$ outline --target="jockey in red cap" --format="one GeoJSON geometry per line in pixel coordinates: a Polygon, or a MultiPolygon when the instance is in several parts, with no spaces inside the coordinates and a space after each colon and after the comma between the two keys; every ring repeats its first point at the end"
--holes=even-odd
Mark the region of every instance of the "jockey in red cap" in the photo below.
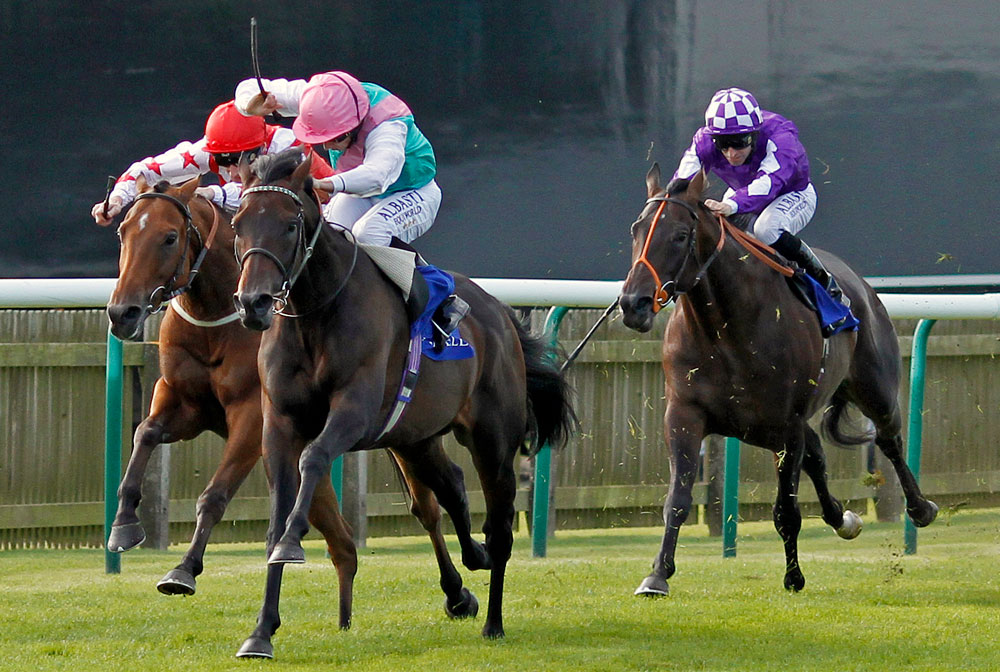
{"type": "MultiPolygon", "coordinates": [[[[103,226],[109,225],[116,215],[135,198],[135,180],[141,174],[148,184],[154,184],[162,180],[178,184],[210,172],[216,174],[220,184],[199,187],[196,192],[220,206],[232,211],[238,206],[241,187],[239,183],[238,166],[241,157],[253,158],[261,154],[277,153],[299,143],[290,129],[266,124],[262,118],[243,116],[236,109],[232,100],[216,107],[207,120],[204,138],[193,143],[186,141],[160,154],[132,164],[118,179],[110,195],[107,217],[103,212],[104,202],[94,204],[92,215],[97,223],[103,226]]],[[[333,171],[322,157],[314,156],[311,174],[318,179],[331,176],[333,171]]]]}

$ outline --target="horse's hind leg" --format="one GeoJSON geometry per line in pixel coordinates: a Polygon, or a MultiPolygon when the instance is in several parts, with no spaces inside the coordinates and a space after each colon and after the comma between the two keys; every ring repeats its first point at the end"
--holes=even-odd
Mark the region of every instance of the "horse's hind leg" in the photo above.
{"type": "Polygon", "coordinates": [[[840,501],[833,497],[828,488],[825,456],[818,435],[807,424],[804,428],[804,437],[805,441],[802,467],[812,481],[822,508],[824,521],[836,530],[839,536],[846,539],[853,539],[860,534],[862,526],[861,518],[852,511],[844,509],[840,501]]]}
{"type": "Polygon", "coordinates": [[[449,617],[456,618],[474,617],[478,612],[478,600],[464,585],[461,576],[453,564],[441,530],[440,505],[445,507],[453,521],[462,548],[466,566],[473,564],[472,570],[489,567],[489,558],[483,546],[471,538],[471,523],[462,472],[445,454],[438,436],[422,444],[392,452],[411,494],[411,512],[420,522],[429,535],[439,567],[441,587],[446,596],[445,609],[449,617]]]}
{"type": "Polygon", "coordinates": [[[228,505],[260,456],[261,419],[259,401],[255,398],[232,404],[226,409],[229,434],[220,463],[206,488],[199,497],[196,506],[196,524],[191,543],[181,562],[163,577],[157,585],[157,589],[164,594],[194,595],[196,588],[196,577],[203,572],[203,558],[210,535],[215,526],[222,518],[228,505]]]}
{"type": "Polygon", "coordinates": [[[774,526],[783,540],[786,560],[786,569],[783,586],[788,590],[799,591],[804,587],[805,580],[800,569],[797,556],[797,540],[801,527],[801,515],[797,501],[798,485],[805,451],[803,447],[803,433],[801,429],[791,429],[786,439],[784,448],[776,452],[775,460],[778,478],[778,492],[773,511],[774,526]]]}
{"type": "Polygon", "coordinates": [[[325,538],[329,554],[338,574],[339,588],[339,628],[344,629],[350,628],[352,613],[353,585],[358,566],[356,547],[354,543],[351,529],[341,515],[335,493],[330,480],[323,480],[318,484],[313,497],[308,520],[325,538]]]}

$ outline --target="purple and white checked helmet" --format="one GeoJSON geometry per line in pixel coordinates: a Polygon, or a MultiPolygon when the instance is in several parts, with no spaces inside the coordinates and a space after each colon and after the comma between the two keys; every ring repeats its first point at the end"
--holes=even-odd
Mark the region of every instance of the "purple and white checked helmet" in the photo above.
{"type": "Polygon", "coordinates": [[[716,92],[705,112],[705,125],[709,134],[714,135],[744,134],[759,130],[762,124],[762,115],[758,104],[753,95],[743,89],[735,88],[728,88],[716,92]]]}

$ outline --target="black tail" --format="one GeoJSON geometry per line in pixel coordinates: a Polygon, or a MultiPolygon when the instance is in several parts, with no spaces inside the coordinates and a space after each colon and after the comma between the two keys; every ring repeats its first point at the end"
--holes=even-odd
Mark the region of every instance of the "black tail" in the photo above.
{"type": "Polygon", "coordinates": [[[821,429],[823,436],[833,443],[843,446],[855,446],[869,444],[874,438],[874,431],[852,432],[846,431],[843,426],[848,423],[845,414],[849,400],[841,388],[834,395],[830,404],[824,412],[821,424],[821,429]]]}
{"type": "Polygon", "coordinates": [[[526,373],[529,413],[534,435],[528,453],[533,454],[545,444],[555,447],[562,447],[577,427],[577,419],[570,400],[572,392],[561,371],[553,349],[546,341],[544,336],[533,335],[510,308],[511,318],[516,327],[524,355],[526,373]]]}

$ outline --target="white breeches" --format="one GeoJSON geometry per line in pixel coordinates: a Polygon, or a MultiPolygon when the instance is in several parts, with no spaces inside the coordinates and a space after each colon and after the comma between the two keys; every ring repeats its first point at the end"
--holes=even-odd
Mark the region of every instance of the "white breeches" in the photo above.
{"type": "Polygon", "coordinates": [[[361,244],[388,246],[393,235],[408,244],[424,233],[432,226],[441,203],[441,190],[433,180],[419,189],[396,192],[385,198],[359,196],[343,193],[335,194],[324,208],[324,217],[328,221],[351,229],[361,244]]]}
{"type": "MultiPolygon", "coordinates": [[[[815,213],[817,201],[814,186],[810,183],[804,190],[781,195],[767,206],[758,216],[753,225],[753,235],[762,242],[768,245],[773,244],[778,238],[783,230],[795,235],[804,228],[810,221],[815,213]]],[[[728,190],[726,196],[731,194],[733,190],[728,190]]]]}

